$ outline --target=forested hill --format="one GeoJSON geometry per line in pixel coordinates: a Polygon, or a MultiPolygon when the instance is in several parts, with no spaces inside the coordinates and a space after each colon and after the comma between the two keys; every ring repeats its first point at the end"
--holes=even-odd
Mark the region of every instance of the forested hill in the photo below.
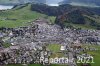
{"type": "Polygon", "coordinates": [[[78,27],[77,26],[79,27],[82,26],[81,28],[85,27],[86,28],[92,28],[99,29],[100,25],[100,8],[94,7],[96,8],[82,7],[78,6],[74,6],[66,4],[67,5],[54,6],[50,6],[42,4],[40,5],[34,4],[33,3],[31,8],[33,11],[37,11],[37,12],[51,16],[56,16],[57,17],[55,23],[56,23],[63,26],[65,25],[65,26],[70,24],[72,26],[78,27]]]}
{"type": "Polygon", "coordinates": [[[43,4],[32,4],[32,8],[30,8],[34,11],[35,11],[49,15],[55,16],[60,15],[66,12],[66,13],[75,9],[77,9],[81,10],[86,11],[91,14],[93,14],[100,15],[100,8],[95,7],[95,8],[84,7],[76,6],[68,5],[68,4],[57,6],[50,6],[43,4]]]}

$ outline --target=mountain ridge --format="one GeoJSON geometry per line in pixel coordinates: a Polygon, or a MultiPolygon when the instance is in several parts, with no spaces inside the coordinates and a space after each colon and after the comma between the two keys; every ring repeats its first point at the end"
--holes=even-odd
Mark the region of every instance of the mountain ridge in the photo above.
{"type": "Polygon", "coordinates": [[[16,5],[21,4],[32,3],[36,3],[40,4],[41,3],[45,4],[46,2],[46,0],[41,0],[43,1],[39,0],[0,0],[0,5],[16,5]]]}
{"type": "Polygon", "coordinates": [[[58,4],[70,4],[75,6],[79,6],[92,7],[100,7],[100,0],[64,0],[58,4]]]}

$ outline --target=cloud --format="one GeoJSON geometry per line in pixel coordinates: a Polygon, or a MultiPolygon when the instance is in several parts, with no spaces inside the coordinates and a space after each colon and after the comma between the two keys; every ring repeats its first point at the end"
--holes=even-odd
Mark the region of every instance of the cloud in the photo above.
{"type": "Polygon", "coordinates": [[[64,0],[47,0],[47,3],[52,4],[56,4],[64,0]]]}

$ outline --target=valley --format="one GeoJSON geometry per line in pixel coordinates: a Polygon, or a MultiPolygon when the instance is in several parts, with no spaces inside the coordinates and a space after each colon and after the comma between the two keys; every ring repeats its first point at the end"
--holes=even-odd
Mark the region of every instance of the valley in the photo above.
{"type": "MultiPolygon", "coordinates": [[[[28,0],[30,1],[24,0],[26,1],[21,0],[21,3],[23,4],[18,4],[20,2],[17,0],[13,1],[13,0],[9,2],[16,5],[11,9],[4,10],[0,10],[0,66],[100,66],[100,62],[99,64],[100,58],[100,8],[98,7],[92,7],[94,8],[89,7],[79,6],[75,6],[67,4],[63,4],[58,6],[51,6],[44,4],[45,0],[43,2],[39,0],[35,2],[38,2],[36,3],[28,3],[34,1],[32,0],[28,0]],[[17,2],[17,5],[16,4],[15,2],[17,2]]],[[[5,3],[9,3],[8,0],[6,1],[0,0],[5,3]]]]}

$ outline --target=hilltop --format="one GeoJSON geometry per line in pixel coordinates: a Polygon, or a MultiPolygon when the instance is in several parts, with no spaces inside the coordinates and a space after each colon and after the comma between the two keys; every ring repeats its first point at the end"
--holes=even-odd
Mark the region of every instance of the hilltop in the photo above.
{"type": "Polygon", "coordinates": [[[58,4],[70,4],[75,6],[79,6],[92,7],[100,7],[100,0],[64,0],[58,4]]]}

